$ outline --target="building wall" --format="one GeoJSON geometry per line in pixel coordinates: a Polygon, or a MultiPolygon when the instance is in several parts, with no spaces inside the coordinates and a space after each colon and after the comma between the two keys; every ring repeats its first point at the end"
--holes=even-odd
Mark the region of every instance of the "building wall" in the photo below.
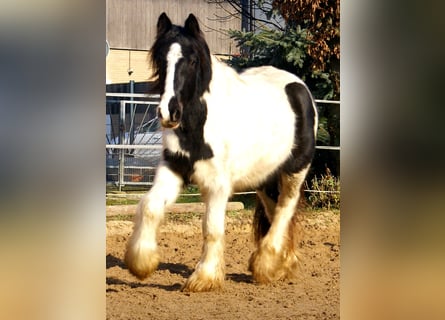
{"type": "Polygon", "coordinates": [[[229,54],[236,50],[233,42],[227,35],[223,34],[224,30],[233,29],[239,30],[241,26],[241,21],[238,15],[225,19],[216,19],[219,17],[229,17],[230,13],[234,12],[232,8],[227,4],[216,3],[208,0],[107,0],[107,18],[106,35],[111,48],[128,49],[149,50],[155,38],[157,19],[162,12],[166,12],[174,24],[183,24],[189,13],[193,13],[198,19],[207,41],[212,52],[222,54],[229,54]]]}
{"type": "Polygon", "coordinates": [[[106,59],[107,72],[106,79],[107,83],[122,83],[130,80],[141,81],[147,81],[150,75],[147,59],[148,52],[155,38],[156,32],[156,25],[159,15],[165,11],[174,24],[182,25],[189,14],[193,13],[197,18],[212,53],[224,55],[238,53],[238,49],[233,41],[223,32],[229,29],[240,29],[241,23],[239,15],[230,15],[235,11],[226,3],[216,3],[221,1],[195,0],[106,0],[107,4],[106,21],[106,37],[111,49],[106,59]],[[127,74],[129,67],[133,70],[132,75],[127,74]],[[226,19],[217,19],[222,16],[226,19]]]}
{"type": "Polygon", "coordinates": [[[148,51],[123,50],[117,49],[111,49],[106,59],[106,84],[119,83],[125,83],[131,80],[138,82],[148,81],[151,75],[148,60],[148,51]],[[128,72],[129,68],[133,71],[130,76],[128,72]]]}

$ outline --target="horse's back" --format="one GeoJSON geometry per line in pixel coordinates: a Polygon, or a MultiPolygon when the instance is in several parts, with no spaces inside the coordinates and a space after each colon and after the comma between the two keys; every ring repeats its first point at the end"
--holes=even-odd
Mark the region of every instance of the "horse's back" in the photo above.
{"type": "Polygon", "coordinates": [[[281,77],[298,78],[297,76],[287,71],[271,66],[266,65],[266,66],[253,67],[245,69],[238,74],[242,77],[254,76],[258,77],[259,76],[264,76],[273,75],[281,77]]]}
{"type": "Polygon", "coordinates": [[[284,87],[290,83],[295,82],[303,84],[303,82],[300,78],[293,74],[289,72],[276,68],[272,66],[263,66],[259,67],[255,67],[249,68],[245,70],[239,74],[240,78],[247,83],[256,84],[264,83],[271,87],[275,87],[284,92],[284,87]]]}

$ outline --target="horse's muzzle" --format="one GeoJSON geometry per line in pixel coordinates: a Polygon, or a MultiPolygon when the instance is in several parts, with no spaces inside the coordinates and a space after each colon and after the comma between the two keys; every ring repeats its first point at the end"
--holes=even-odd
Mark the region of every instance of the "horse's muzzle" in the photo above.
{"type": "Polygon", "coordinates": [[[180,123],[178,122],[174,122],[167,120],[161,120],[161,126],[167,129],[175,129],[179,127],[180,125],[180,123]]]}
{"type": "Polygon", "coordinates": [[[162,115],[162,113],[158,107],[157,112],[157,116],[160,121],[161,126],[167,129],[175,129],[179,127],[180,123],[179,119],[175,119],[174,115],[172,118],[174,119],[164,118],[162,115]]]}
{"type": "Polygon", "coordinates": [[[176,97],[172,97],[169,102],[168,107],[168,115],[164,115],[163,117],[162,113],[161,108],[158,108],[158,118],[160,119],[161,125],[165,128],[174,129],[178,127],[179,127],[182,115],[182,105],[181,105],[176,97]]]}

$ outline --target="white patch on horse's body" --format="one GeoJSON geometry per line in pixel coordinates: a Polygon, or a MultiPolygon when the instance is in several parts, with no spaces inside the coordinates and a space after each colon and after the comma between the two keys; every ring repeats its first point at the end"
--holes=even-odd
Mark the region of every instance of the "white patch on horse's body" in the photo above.
{"type": "Polygon", "coordinates": [[[190,157],[190,153],[188,151],[184,150],[180,147],[178,136],[176,135],[172,129],[164,129],[163,132],[163,141],[162,139],[163,144],[163,148],[168,150],[172,152],[173,153],[177,153],[183,155],[187,157],[190,157]]]}
{"type": "Polygon", "coordinates": [[[170,100],[175,96],[174,87],[175,68],[177,63],[182,56],[182,52],[181,47],[178,43],[173,43],[170,47],[169,51],[167,55],[167,69],[165,87],[163,96],[159,106],[159,111],[163,119],[170,119],[169,112],[169,108],[168,108],[170,100]]]}

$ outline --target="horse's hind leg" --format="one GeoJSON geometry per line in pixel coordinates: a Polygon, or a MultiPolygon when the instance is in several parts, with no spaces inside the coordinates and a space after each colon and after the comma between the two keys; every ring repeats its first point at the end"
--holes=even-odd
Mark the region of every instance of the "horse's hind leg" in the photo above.
{"type": "Polygon", "coordinates": [[[140,279],[144,279],[156,270],[159,263],[159,257],[156,238],[159,225],[163,218],[164,214],[165,206],[174,202],[182,187],[183,181],[178,175],[173,172],[165,165],[161,165],[157,170],[154,184],[150,191],[140,200],[134,220],[133,232],[128,242],[125,257],[125,262],[131,273],[140,279]]]}
{"type": "MultiPolygon", "coordinates": [[[[269,212],[268,217],[270,222],[270,226],[264,236],[257,237],[257,250],[251,255],[249,268],[257,282],[263,283],[295,277],[299,260],[296,245],[297,234],[296,233],[296,210],[299,199],[301,186],[308,170],[308,166],[299,172],[294,174],[282,173],[280,177],[280,192],[273,213],[273,217],[269,212]]],[[[268,206],[264,194],[259,193],[259,195],[265,205],[265,211],[272,211],[274,202],[270,199],[268,206]]]]}

